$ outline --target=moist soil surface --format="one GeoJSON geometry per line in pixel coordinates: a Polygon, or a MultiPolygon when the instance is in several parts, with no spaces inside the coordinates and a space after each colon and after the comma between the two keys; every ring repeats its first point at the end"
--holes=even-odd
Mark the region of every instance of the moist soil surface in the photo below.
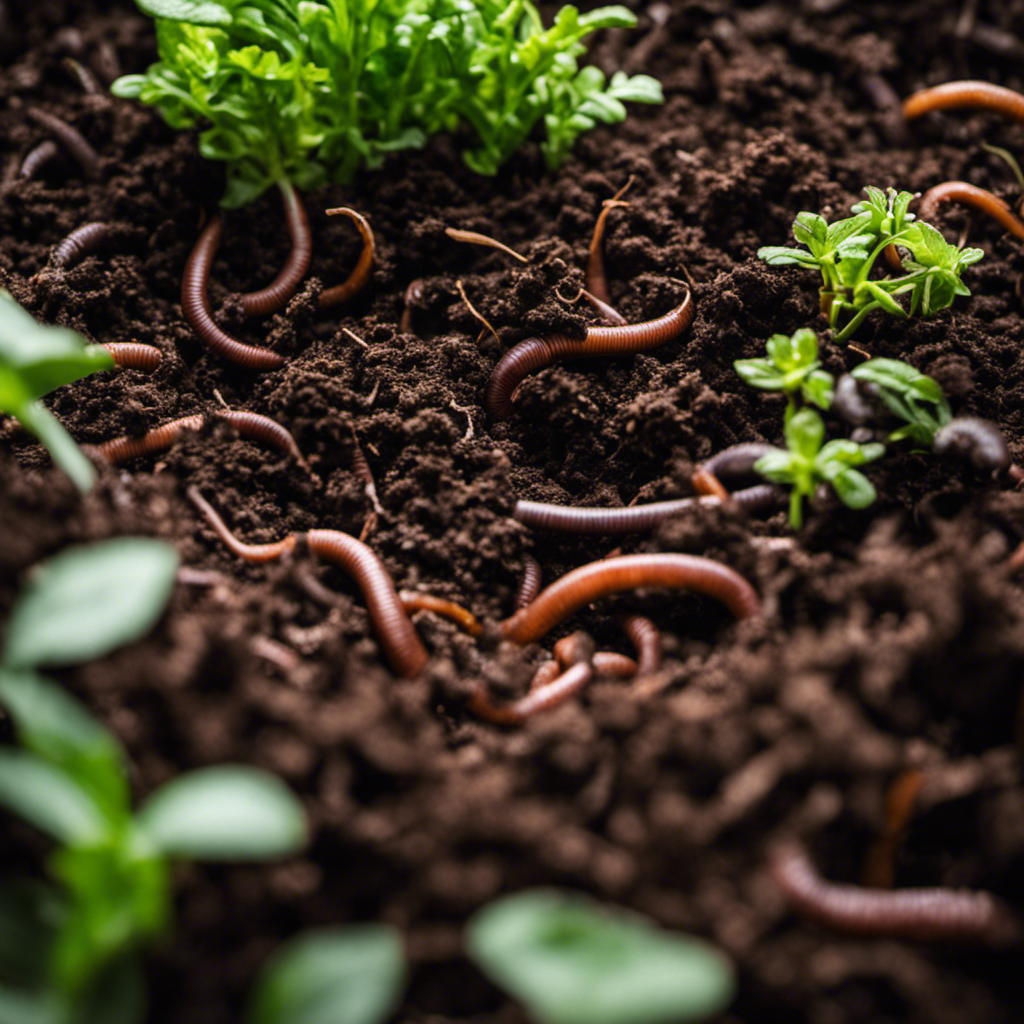
{"type": "MultiPolygon", "coordinates": [[[[766,867],[773,845],[799,836],[825,878],[859,884],[879,858],[897,887],[944,885],[989,890],[1019,909],[1024,898],[1024,807],[1016,729],[1024,656],[1024,596],[1006,561],[1024,534],[1024,495],[960,463],[895,449],[867,470],[880,497],[867,511],[818,506],[795,536],[785,518],[706,508],[679,515],[652,532],[619,538],[534,533],[510,517],[516,498],[611,507],[688,495],[695,465],[737,441],[781,442],[782,399],[743,385],[732,361],[762,355],[767,336],[819,323],[815,274],[758,262],[757,246],[786,244],[797,211],[844,217],[866,183],[922,191],[945,179],[965,179],[1015,201],[1019,186],[983,141],[1020,152],[1020,127],[989,115],[947,111],[904,126],[895,97],[953,78],[984,78],[1020,88],[1024,3],[870,2],[636,4],[639,27],[595,40],[594,61],[656,75],[666,87],[663,108],[634,107],[626,124],[584,137],[563,169],[549,174],[532,142],[492,180],[472,175],[447,139],[306,198],[316,240],[311,274],[284,312],[246,321],[230,294],[267,284],[289,249],[276,193],[228,215],[210,290],[221,325],[288,358],[282,370],[255,375],[205,351],[181,316],[182,266],[221,193],[222,169],[199,158],[194,134],[172,132],[150,109],[82,89],[68,56],[107,82],[154,59],[152,27],[129,3],[4,3],[0,50],[0,282],[41,321],[70,325],[94,341],[152,343],[164,353],[156,373],[118,369],[61,389],[46,401],[83,446],[224,406],[269,415],[292,431],[310,466],[240,438],[216,419],[161,454],[102,469],[98,488],[84,500],[9,419],[0,427],[0,618],[32,564],[70,544],[130,533],[171,539],[186,568],[162,622],[146,640],[60,677],[125,742],[139,798],[180,771],[231,760],[279,773],[305,801],[314,838],[302,856],[272,867],[185,867],[177,873],[174,934],[147,957],[152,1024],[235,1023],[259,965],[286,938],[309,926],[382,920],[403,930],[413,970],[399,1020],[517,1022],[524,1014],[465,958],[461,936],[466,917],[499,894],[545,884],[579,889],[720,945],[738,965],[739,995],[722,1020],[747,1023],[1019,1022],[1024,1004],[1018,952],[839,936],[798,917],[766,867]],[[711,599],[643,591],[600,602],[527,649],[466,636],[429,612],[414,617],[431,657],[425,672],[405,680],[389,671],[352,581],[302,550],[266,566],[242,563],[224,548],[185,497],[190,484],[210,499],[244,540],[261,543],[319,526],[366,536],[401,588],[454,599],[491,623],[510,615],[527,553],[540,561],[546,582],[609,552],[687,551],[725,562],[751,581],[764,600],[764,619],[737,624],[711,599]],[[669,311],[692,283],[697,317],[683,337],[639,356],[563,363],[527,378],[508,421],[490,423],[481,400],[492,366],[516,340],[596,322],[575,296],[597,212],[632,175],[629,204],[610,215],[605,257],[613,302],[631,322],[669,311]],[[479,679],[499,698],[520,693],[557,636],[581,627],[605,650],[631,651],[618,622],[625,612],[648,614],[664,633],[665,668],[639,681],[598,680],[572,702],[510,730],[476,721],[465,698],[479,679]],[[22,159],[46,134],[25,116],[35,106],[75,124],[102,156],[98,182],[62,153],[28,180],[16,176],[22,159]],[[368,290],[340,310],[317,311],[318,291],[346,278],[361,249],[350,221],[323,212],[345,204],[365,214],[377,235],[377,261],[368,290]],[[45,269],[52,246],[90,220],[111,225],[105,247],[63,274],[45,269]],[[921,772],[918,795],[899,843],[887,841],[886,794],[912,771],[921,772]],[[446,225],[485,232],[519,250],[528,263],[447,238],[446,225]],[[382,506],[375,517],[359,468],[362,450],[382,506]],[[409,331],[399,329],[407,286],[419,278],[409,331]]],[[[955,412],[993,418],[1024,461],[1024,374],[1020,244],[983,216],[947,206],[939,226],[987,252],[964,276],[973,294],[930,320],[867,319],[850,349],[822,339],[824,367],[839,374],[870,355],[905,359],[943,384],[955,412]]],[[[5,848],[38,871],[47,847],[29,829],[5,822],[5,848]]]]}

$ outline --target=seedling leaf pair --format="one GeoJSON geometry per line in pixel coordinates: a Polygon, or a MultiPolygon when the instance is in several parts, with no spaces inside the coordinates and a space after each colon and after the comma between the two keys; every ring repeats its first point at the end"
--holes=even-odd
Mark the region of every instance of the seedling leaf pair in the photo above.
{"type": "Polygon", "coordinates": [[[790,419],[797,409],[796,396],[823,409],[829,408],[833,395],[833,376],[820,368],[817,337],[815,331],[805,328],[797,331],[790,337],[780,334],[773,335],[766,343],[769,358],[738,360],[733,365],[743,380],[750,385],[764,390],[779,391],[787,396],[786,420],[790,419]]]}
{"type": "Polygon", "coordinates": [[[891,433],[888,438],[890,443],[907,438],[924,447],[931,448],[937,431],[952,418],[950,407],[941,388],[937,382],[903,361],[878,358],[861,363],[850,372],[856,380],[872,385],[873,392],[891,414],[906,425],[891,433]]]}

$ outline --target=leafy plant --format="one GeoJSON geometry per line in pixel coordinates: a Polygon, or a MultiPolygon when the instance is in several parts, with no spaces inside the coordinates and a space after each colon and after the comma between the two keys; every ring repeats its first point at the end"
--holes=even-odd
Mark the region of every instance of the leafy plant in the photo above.
{"type": "Polygon", "coordinates": [[[869,480],[855,468],[878,458],[884,453],[884,445],[877,443],[859,444],[853,441],[840,439],[824,443],[825,431],[821,417],[814,410],[804,409],[795,414],[785,426],[786,449],[777,449],[761,457],[754,466],[755,471],[775,483],[787,484],[792,488],[790,500],[790,523],[797,530],[803,523],[803,500],[812,496],[819,485],[825,483],[831,486],[841,501],[850,508],[863,508],[873,503],[876,497],[875,489],[869,480]]]}
{"type": "Polygon", "coordinates": [[[864,190],[869,198],[852,206],[853,216],[829,225],[818,213],[800,212],[793,223],[793,234],[804,249],[770,246],[760,248],[757,255],[773,266],[796,265],[818,269],[822,275],[821,308],[840,341],[848,340],[866,316],[878,309],[896,316],[930,315],[950,306],[954,298],[971,294],[959,279],[963,269],[981,259],[984,251],[974,248],[960,250],[946,242],[939,231],[931,225],[916,220],[907,208],[914,195],[889,188],[886,194],[871,185],[864,190]],[[901,262],[906,273],[894,278],[872,279],[870,275],[887,247],[899,245],[911,254],[901,262]],[[904,295],[910,296],[906,310],[896,299],[904,295]],[[838,321],[844,313],[851,317],[840,330],[838,321]]]}
{"type": "Polygon", "coordinates": [[[525,1004],[533,1017],[544,1024],[683,1024],[716,1015],[730,1003],[734,993],[734,974],[724,955],[697,939],[661,931],[639,916],[599,905],[578,894],[551,890],[524,891],[486,906],[470,920],[467,939],[470,955],[493,980],[525,1004]]]}
{"type": "Polygon", "coordinates": [[[137,0],[140,9],[156,18],[160,60],[143,75],[126,76],[114,83],[114,93],[154,105],[174,128],[201,127],[200,148],[205,157],[227,162],[228,187],[222,202],[228,208],[243,205],[283,178],[307,190],[334,181],[349,181],[360,166],[378,167],[387,153],[422,146],[431,135],[464,127],[476,138],[463,157],[477,173],[492,174],[524,142],[538,122],[544,125],[543,152],[550,168],[564,160],[578,135],[598,124],[624,120],[624,101],[656,103],[662,100],[660,84],[650,76],[615,73],[609,82],[597,68],[578,69],[583,37],[600,28],[634,26],[636,18],[625,6],[603,7],[581,15],[574,6],[563,7],[546,30],[536,7],[527,0],[148,0],[137,0]]]}
{"type": "Polygon", "coordinates": [[[68,328],[40,325],[5,291],[0,288],[0,411],[14,416],[48,448],[54,461],[72,480],[82,493],[89,491],[95,482],[95,472],[91,464],[56,418],[38,400],[60,386],[77,380],[99,370],[110,369],[115,365],[108,352],[100,346],[87,344],[81,336],[68,328]]]}
{"type": "Polygon", "coordinates": [[[26,593],[14,607],[0,664],[0,701],[13,723],[21,748],[0,747],[0,803],[54,839],[58,848],[49,856],[48,869],[60,886],[8,886],[0,892],[0,1020],[14,1024],[135,1024],[142,1016],[144,997],[136,950],[142,942],[165,933],[171,916],[169,862],[174,857],[221,859],[278,857],[294,851],[304,840],[305,828],[300,804],[276,778],[253,769],[231,766],[202,769],[172,780],[150,797],[137,814],[132,814],[124,754],[118,743],[65,690],[37,673],[41,664],[71,664],[101,655],[146,633],[163,611],[178,563],[175,551],[163,542],[131,538],[68,550],[39,567],[26,593]],[[26,975],[17,958],[29,958],[34,966],[26,975]]]}
{"type": "Polygon", "coordinates": [[[798,329],[790,338],[780,333],[774,335],[766,341],[768,358],[734,361],[734,367],[743,380],[750,385],[765,390],[781,392],[787,396],[786,423],[796,414],[798,396],[824,410],[831,406],[833,391],[833,376],[819,367],[817,335],[810,328],[798,329]]]}
{"type": "Polygon", "coordinates": [[[851,375],[858,381],[871,385],[871,393],[892,416],[903,422],[903,426],[889,434],[888,441],[893,442],[908,438],[924,447],[931,448],[937,431],[952,419],[950,407],[939,384],[903,361],[879,358],[863,362],[851,371],[851,375]]]}

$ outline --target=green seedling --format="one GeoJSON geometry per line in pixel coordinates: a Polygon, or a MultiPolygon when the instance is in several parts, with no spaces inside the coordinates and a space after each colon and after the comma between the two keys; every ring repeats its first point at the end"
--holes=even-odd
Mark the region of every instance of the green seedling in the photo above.
{"type": "Polygon", "coordinates": [[[798,410],[798,398],[826,410],[831,406],[834,380],[831,374],[820,369],[817,336],[813,330],[805,328],[798,330],[790,337],[777,333],[767,340],[768,358],[734,361],[734,368],[747,384],[765,390],[782,392],[788,398],[785,418],[787,423],[798,410]]]}
{"type": "Polygon", "coordinates": [[[812,496],[819,485],[825,483],[831,486],[841,501],[850,508],[860,509],[872,504],[876,497],[875,489],[869,480],[855,468],[878,458],[884,453],[884,446],[878,443],[860,444],[850,440],[834,440],[824,443],[825,431],[821,417],[814,410],[804,409],[795,414],[785,426],[786,450],[779,449],[762,456],[753,468],[771,482],[789,485],[792,489],[790,499],[790,524],[798,530],[803,524],[803,501],[812,496]]]}
{"type": "Polygon", "coordinates": [[[700,940],[660,930],[644,918],[595,903],[579,894],[552,890],[525,891],[488,905],[469,921],[467,938],[469,954],[493,981],[523,1003],[533,1019],[543,1024],[679,1024],[705,1020],[723,1011],[733,999],[735,987],[733,971],[725,956],[700,940]]]}
{"type": "Polygon", "coordinates": [[[43,665],[67,665],[98,657],[147,633],[164,609],[177,568],[177,555],[168,544],[144,539],[121,539],[66,551],[38,568],[12,614],[0,663],[0,702],[13,724],[21,748],[0,747],[0,803],[55,840],[47,870],[58,885],[8,886],[0,891],[0,1020],[13,1024],[137,1024],[144,1014],[144,993],[138,958],[139,945],[165,933],[170,923],[170,866],[172,859],[266,859],[288,855],[304,842],[305,826],[300,804],[276,778],[250,768],[229,766],[201,769],[168,782],[132,813],[124,753],[117,741],[59,686],[38,673],[43,665]]]}
{"type": "Polygon", "coordinates": [[[541,146],[549,168],[562,163],[579,134],[601,123],[623,121],[626,101],[657,103],[663,99],[660,84],[650,76],[615,73],[608,82],[596,67],[577,68],[585,36],[601,28],[634,26],[637,18],[624,6],[603,7],[580,15],[574,6],[563,7],[546,30],[536,6],[523,0],[224,0],[136,0],[143,11],[156,18],[160,60],[143,75],[126,76],[114,83],[113,92],[155,106],[173,128],[201,128],[200,149],[205,158],[226,161],[228,184],[222,204],[233,208],[251,201],[272,184],[287,181],[307,190],[331,181],[350,181],[360,166],[377,167],[388,153],[421,146],[435,133],[461,131],[471,139],[463,158],[475,172],[492,175],[540,124],[546,134],[541,146]]]}
{"type": "Polygon", "coordinates": [[[866,187],[867,199],[852,206],[853,216],[829,225],[818,213],[800,212],[793,223],[793,234],[804,249],[770,246],[758,249],[758,256],[774,266],[795,265],[818,269],[822,275],[821,308],[840,343],[849,339],[867,315],[878,310],[903,318],[918,314],[926,317],[950,306],[955,297],[971,294],[959,278],[964,268],[982,259],[983,250],[972,248],[960,250],[946,242],[936,227],[916,220],[906,209],[914,196],[910,193],[866,187]],[[910,252],[901,262],[905,274],[892,278],[871,278],[880,258],[889,246],[898,246],[910,252]],[[907,309],[896,299],[907,295],[907,309]],[[841,328],[839,321],[842,316],[850,317],[841,328]]]}
{"type": "Polygon", "coordinates": [[[0,411],[12,415],[47,447],[54,461],[72,480],[82,493],[89,492],[95,481],[95,470],[75,442],[39,399],[58,387],[114,366],[113,359],[102,346],[87,344],[81,336],[68,328],[39,325],[5,290],[0,289],[0,411]]]}
{"type": "Polygon", "coordinates": [[[903,361],[879,358],[866,361],[850,371],[855,380],[872,385],[871,392],[892,416],[903,422],[903,426],[888,435],[890,444],[907,438],[925,448],[931,448],[937,431],[952,419],[951,410],[940,385],[934,380],[903,361]]]}

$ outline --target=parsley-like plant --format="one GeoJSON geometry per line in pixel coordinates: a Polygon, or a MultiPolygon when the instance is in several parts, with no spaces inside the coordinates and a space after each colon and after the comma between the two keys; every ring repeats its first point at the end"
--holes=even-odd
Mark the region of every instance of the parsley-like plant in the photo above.
{"type": "Polygon", "coordinates": [[[808,328],[798,329],[791,337],[777,333],[766,341],[768,357],[764,358],[734,361],[734,368],[747,384],[763,390],[783,392],[787,398],[785,417],[787,423],[798,410],[798,398],[824,409],[830,408],[833,395],[833,376],[820,368],[818,340],[814,331],[808,328]]]}
{"type": "Polygon", "coordinates": [[[850,372],[857,381],[870,386],[871,397],[881,403],[892,417],[904,424],[887,436],[891,444],[906,438],[925,448],[932,448],[937,430],[951,421],[952,415],[949,405],[940,385],[934,380],[903,361],[880,358],[865,361],[850,372]]]}

